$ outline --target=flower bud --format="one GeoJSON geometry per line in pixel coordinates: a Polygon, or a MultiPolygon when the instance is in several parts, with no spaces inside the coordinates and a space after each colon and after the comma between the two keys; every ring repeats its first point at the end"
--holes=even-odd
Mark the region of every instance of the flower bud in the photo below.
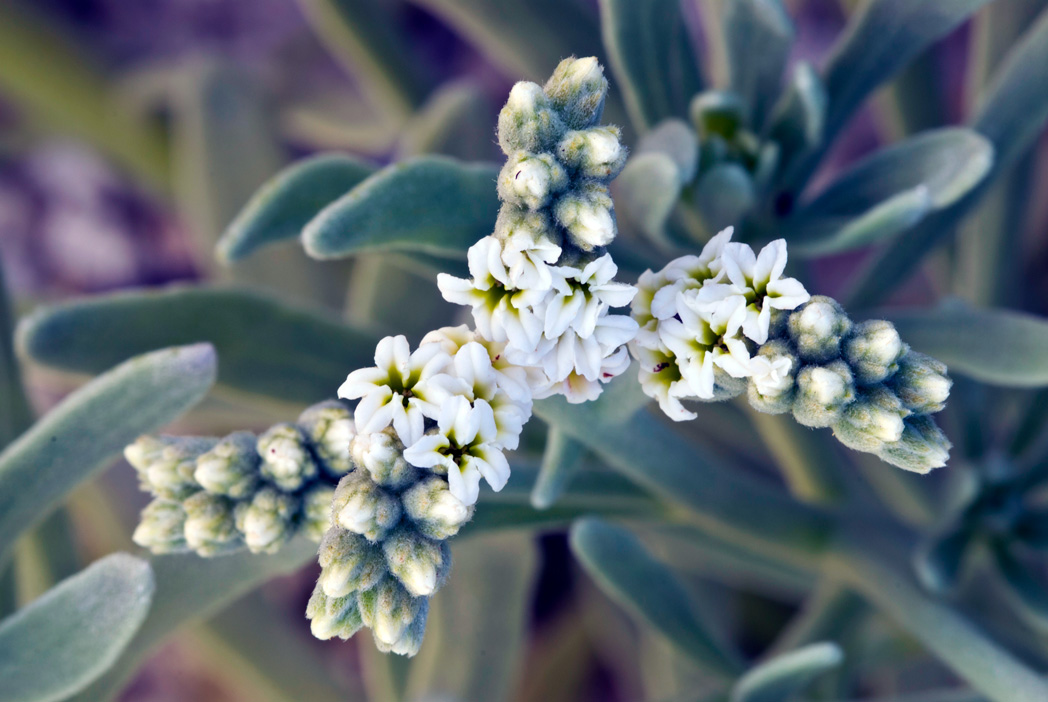
{"type": "Polygon", "coordinates": [[[911,350],[900,359],[898,370],[888,383],[907,408],[918,414],[928,414],[938,412],[944,408],[952,386],[952,381],[947,375],[946,365],[931,357],[911,350]]]}
{"type": "Polygon", "coordinates": [[[241,536],[236,527],[233,501],[227,497],[206,492],[199,492],[184,500],[183,505],[186,515],[184,530],[186,543],[200,555],[207,557],[223,554],[240,548],[243,544],[241,536]]]}
{"type": "Polygon", "coordinates": [[[583,177],[605,180],[613,179],[620,173],[626,162],[627,150],[620,142],[621,131],[616,126],[602,126],[579,131],[570,131],[562,138],[557,147],[557,155],[560,161],[583,177]]]}
{"type": "Polygon", "coordinates": [[[354,463],[367,471],[375,483],[391,489],[397,489],[417,481],[418,470],[403,459],[403,446],[393,433],[392,428],[384,431],[356,435],[351,445],[351,453],[354,463]]]}
{"type": "Polygon", "coordinates": [[[451,563],[450,550],[446,543],[438,543],[422,536],[412,528],[400,528],[391,534],[383,543],[383,549],[388,567],[410,594],[415,597],[428,596],[434,594],[443,583],[450,569],[451,563]]]}
{"type": "Polygon", "coordinates": [[[494,229],[494,234],[504,245],[511,236],[518,235],[525,236],[529,240],[537,242],[545,239],[560,244],[560,234],[554,230],[551,220],[545,211],[534,211],[511,205],[504,204],[500,209],[494,229]]]}
{"type": "Polygon", "coordinates": [[[352,468],[349,450],[350,443],[356,435],[354,419],[348,407],[339,401],[328,401],[313,406],[304,411],[297,421],[311,442],[316,456],[320,460],[321,466],[331,477],[339,477],[349,472],[352,468]]]}
{"type": "Polygon", "coordinates": [[[240,503],[235,510],[236,527],[243,535],[244,542],[252,553],[274,553],[294,534],[293,523],[300,509],[299,499],[272,488],[264,488],[255,494],[250,502],[240,503]]]}
{"type": "Polygon", "coordinates": [[[762,345],[757,353],[751,360],[751,374],[748,384],[748,399],[751,405],[759,411],[774,414],[780,414],[789,411],[792,406],[796,385],[796,377],[799,361],[785,341],[773,340],[762,345]]]}
{"type": "Polygon", "coordinates": [[[261,461],[256,450],[256,437],[251,432],[241,431],[230,435],[220,441],[211,449],[197,458],[194,474],[195,480],[207,491],[239,499],[247,497],[256,490],[260,480],[259,467],[261,461]]]}
{"type": "Polygon", "coordinates": [[[273,426],[257,439],[257,452],[263,458],[260,471],[262,475],[284,491],[293,492],[317,476],[318,468],[305,442],[305,438],[299,428],[286,422],[273,426]]]}
{"type": "Polygon", "coordinates": [[[612,200],[606,188],[601,184],[589,182],[559,198],[553,207],[553,212],[556,219],[567,231],[570,242],[579,249],[586,252],[608,245],[614,238],[617,232],[612,200]]]}
{"type": "Polygon", "coordinates": [[[834,299],[824,296],[813,296],[809,301],[790,315],[788,321],[789,333],[797,347],[801,359],[810,362],[824,362],[839,356],[841,340],[851,328],[851,323],[843,309],[834,299]]]}
{"type": "Polygon", "coordinates": [[[532,154],[521,151],[514,154],[508,159],[500,172],[497,182],[498,196],[505,202],[535,210],[545,207],[554,195],[564,189],[568,183],[568,176],[563,166],[549,153],[532,154]]]}
{"type": "Polygon", "coordinates": [[[337,636],[344,640],[354,635],[363,625],[355,591],[343,597],[331,597],[326,595],[318,582],[307,605],[306,616],[310,621],[311,632],[317,639],[326,640],[337,636]]]}
{"type": "Polygon", "coordinates": [[[601,66],[595,57],[589,57],[578,59],[571,57],[561,61],[545,85],[544,89],[551,102],[564,118],[569,128],[581,129],[597,124],[602,116],[608,85],[601,66]]]}
{"type": "Polygon", "coordinates": [[[193,476],[196,458],[213,447],[218,440],[209,438],[157,437],[143,436],[124,449],[125,458],[137,471],[143,489],[158,497],[180,500],[200,489],[193,476]]]}
{"type": "Polygon", "coordinates": [[[376,641],[376,645],[381,652],[392,653],[412,657],[418,653],[424,637],[429,608],[429,599],[423,599],[417,613],[406,631],[394,644],[387,646],[380,641],[376,641]]]}
{"type": "Polygon", "coordinates": [[[855,401],[845,407],[840,419],[833,425],[834,436],[845,445],[857,451],[876,452],[887,443],[898,441],[901,437],[904,429],[904,419],[909,413],[894,394],[883,386],[876,386],[860,393],[855,401]]]}
{"type": "Polygon", "coordinates": [[[310,540],[319,541],[331,524],[331,510],[335,489],[330,485],[318,482],[306,489],[302,495],[302,531],[310,540]]]}
{"type": "Polygon", "coordinates": [[[797,388],[792,409],[795,419],[803,425],[813,427],[827,427],[833,425],[840,417],[845,406],[854,400],[855,394],[854,381],[849,367],[845,362],[839,360],[824,366],[807,366],[801,369],[797,377],[797,388]]]}
{"type": "Polygon", "coordinates": [[[401,495],[404,511],[420,532],[431,539],[442,540],[455,535],[459,530],[472,517],[473,507],[468,507],[451,493],[447,481],[437,476],[433,476],[413,486],[401,495]]]}
{"type": "Polygon", "coordinates": [[[857,383],[864,385],[882,382],[897,371],[899,359],[905,354],[908,349],[891,323],[883,320],[870,320],[856,325],[844,344],[844,357],[850,365],[857,383]]]}
{"type": "Polygon", "coordinates": [[[511,90],[507,101],[500,112],[498,120],[498,139],[503,152],[508,156],[518,151],[524,151],[536,153],[550,150],[554,146],[565,129],[564,123],[554,109],[552,103],[541,87],[535,83],[523,81],[515,84],[511,90]]]}
{"type": "Polygon", "coordinates": [[[371,628],[376,642],[391,647],[406,633],[426,601],[422,598],[413,598],[395,577],[385,577],[375,588],[357,593],[359,607],[363,622],[371,628]]]}
{"type": "Polygon", "coordinates": [[[142,511],[140,521],[132,536],[135,543],[157,554],[185,551],[188,547],[184,536],[185,512],[180,502],[160,498],[152,501],[142,511]]]}
{"type": "Polygon", "coordinates": [[[914,415],[907,418],[901,438],[896,442],[886,444],[876,453],[882,460],[903,469],[919,473],[926,473],[935,468],[944,466],[948,460],[951,443],[929,415],[914,415]]]}
{"type": "Polygon", "coordinates": [[[366,471],[357,470],[342,478],[335,492],[332,503],[333,523],[363,536],[373,542],[382,540],[388,531],[398,522],[401,514],[400,500],[387,493],[372,481],[366,471]]]}
{"type": "Polygon", "coordinates": [[[341,597],[354,591],[371,589],[388,572],[383,553],[377,546],[373,546],[364,538],[339,527],[333,527],[325,533],[319,548],[319,560],[322,570],[317,582],[329,597],[341,597]]]}

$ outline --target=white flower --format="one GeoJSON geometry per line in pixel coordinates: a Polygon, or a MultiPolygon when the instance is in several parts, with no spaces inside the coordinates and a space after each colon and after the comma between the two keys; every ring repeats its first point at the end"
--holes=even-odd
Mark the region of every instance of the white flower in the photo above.
{"type": "Polygon", "coordinates": [[[518,365],[510,361],[505,352],[506,344],[485,339],[465,325],[454,327],[445,327],[429,332],[422,340],[421,344],[440,343],[445,352],[453,356],[467,343],[480,343],[487,351],[500,388],[504,390],[515,402],[530,404],[533,387],[545,380],[537,370],[531,367],[518,365]]]}
{"type": "Polygon", "coordinates": [[[677,313],[677,295],[681,292],[702,287],[708,281],[716,283],[723,277],[723,267],[721,257],[733,234],[733,227],[727,227],[709,240],[698,257],[693,255],[679,257],[671,262],[655,277],[661,284],[653,294],[648,310],[655,319],[664,320],[674,317],[677,313]]]}
{"type": "Polygon", "coordinates": [[[625,346],[621,346],[616,350],[602,358],[597,378],[591,379],[575,371],[570,372],[566,378],[556,382],[547,380],[545,384],[536,390],[535,398],[539,399],[552,396],[557,394],[564,395],[569,403],[576,404],[596,400],[603,390],[602,385],[626,371],[630,364],[629,354],[625,346]]]}
{"type": "Polygon", "coordinates": [[[414,443],[423,433],[425,417],[435,418],[438,409],[430,400],[426,383],[451,363],[451,357],[438,345],[428,345],[411,352],[405,336],[383,338],[377,346],[375,356],[376,367],[361,369],[351,372],[338,391],[339,398],[361,399],[354,413],[358,433],[379,432],[391,423],[405,446],[414,443]]]}
{"type": "Polygon", "coordinates": [[[683,379],[675,357],[667,351],[638,346],[633,349],[639,364],[639,379],[644,393],[657,401],[663,412],[674,421],[683,421],[695,419],[698,415],[685,409],[680,400],[695,396],[687,380],[683,379]]]}
{"type": "Polygon", "coordinates": [[[797,279],[781,277],[787,261],[786,241],[778,239],[765,246],[757,256],[748,245],[732,243],[725,246],[722,256],[724,270],[732,284],[747,297],[747,314],[743,326],[743,333],[758,344],[764,344],[768,339],[771,309],[792,310],[809,300],[810,296],[797,279]]]}
{"type": "Polygon", "coordinates": [[[793,382],[790,372],[794,361],[788,356],[781,356],[771,357],[759,355],[752,358],[750,362],[750,369],[751,377],[758,393],[766,397],[777,397],[791,386],[793,382]]]}
{"type": "Polygon", "coordinates": [[[552,285],[555,293],[545,305],[543,334],[548,339],[553,339],[564,333],[568,328],[572,328],[583,338],[592,334],[599,316],[609,307],[621,307],[629,304],[638,291],[634,286],[613,281],[618,269],[608,253],[586,264],[585,268],[565,267],[556,267],[552,285]]]}
{"type": "Polygon", "coordinates": [[[561,254],[561,247],[547,238],[541,230],[537,231],[526,226],[527,219],[517,226],[512,226],[503,246],[502,253],[502,260],[506,267],[509,281],[515,288],[542,291],[550,289],[553,280],[550,269],[551,265],[556,263],[561,254]]]}
{"type": "Polygon", "coordinates": [[[605,315],[598,318],[590,335],[584,338],[571,327],[554,339],[545,338],[537,351],[528,356],[509,357],[524,365],[531,365],[540,367],[552,383],[558,383],[566,379],[573,372],[592,381],[599,379],[604,358],[616,352],[619,347],[630,342],[637,332],[637,322],[626,315],[605,315]]]}
{"type": "Polygon", "coordinates": [[[497,432],[493,410],[486,401],[479,400],[471,406],[469,400],[461,396],[453,396],[443,403],[438,420],[438,429],[433,433],[427,434],[405,450],[404,458],[416,467],[440,469],[447,472],[450,492],[468,506],[476,503],[479,493],[479,483],[482,476],[496,492],[501,490],[508,480],[510,472],[508,461],[495,443],[497,432]]]}

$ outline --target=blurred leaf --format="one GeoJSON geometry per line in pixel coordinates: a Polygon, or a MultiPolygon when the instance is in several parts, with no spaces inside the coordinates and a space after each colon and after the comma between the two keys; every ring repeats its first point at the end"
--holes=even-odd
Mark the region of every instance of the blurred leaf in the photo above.
{"type": "Polygon", "coordinates": [[[740,678],[733,689],[731,697],[732,702],[785,702],[794,694],[799,692],[819,676],[840,665],[843,659],[843,652],[835,643],[815,643],[792,652],[783,654],[752,669],[740,678]]]}
{"type": "Polygon", "coordinates": [[[636,148],[635,154],[658,153],[670,157],[678,167],[681,185],[691,182],[695,176],[699,159],[699,141],[695,131],[684,119],[669,118],[664,120],[641,138],[636,148]]]}
{"type": "Polygon", "coordinates": [[[549,426],[547,439],[539,475],[531,494],[531,505],[537,509],[546,509],[553,506],[566,489],[577,472],[585,453],[585,447],[553,426],[549,426]]]}
{"type": "Polygon", "coordinates": [[[723,19],[730,89],[740,97],[748,112],[749,123],[757,132],[763,125],[768,109],[779,93],[783,69],[787,64],[794,37],[794,26],[780,0],[730,0],[724,11],[723,19]]]}
{"type": "Polygon", "coordinates": [[[972,530],[962,525],[955,525],[952,529],[929,539],[917,549],[914,555],[914,569],[922,585],[931,592],[944,593],[951,591],[956,585],[963,566],[965,557],[973,543],[975,535],[972,530]]]}
{"type": "Polygon", "coordinates": [[[156,582],[156,589],[148,616],[122,655],[108,672],[72,699],[78,702],[99,702],[115,698],[132,675],[158,645],[181,626],[214,614],[234,600],[272,578],[294,572],[315,557],[317,544],[298,538],[286,545],[275,555],[259,555],[242,552],[216,558],[201,558],[195,554],[155,556],[151,560],[156,582]]]}
{"type": "Polygon", "coordinates": [[[804,646],[821,641],[840,641],[856,631],[862,617],[870,611],[861,597],[835,580],[822,578],[805,600],[801,608],[777,636],[773,644],[763,655],[767,656],[773,653],[784,654],[804,646]]]}
{"type": "Polygon", "coordinates": [[[891,311],[887,316],[896,326],[902,338],[914,348],[946,363],[951,372],[962,373],[982,382],[1009,387],[1038,387],[1048,385],[1048,321],[1027,314],[997,309],[977,309],[955,304],[932,309],[891,311]]]}
{"type": "Polygon", "coordinates": [[[524,645],[528,630],[532,587],[539,561],[531,534],[499,534],[454,543],[451,582],[434,597],[425,641],[412,666],[406,695],[408,699],[438,698],[493,701],[514,699],[515,684],[523,670],[524,645]],[[454,650],[456,655],[448,656],[448,650],[454,650]]]}
{"type": "Polygon", "coordinates": [[[35,127],[43,127],[84,139],[111,155],[154,187],[166,187],[169,176],[168,152],[164,133],[159,125],[138,119],[115,97],[113,88],[95,62],[37,17],[12,3],[2,3],[0,7],[0,88],[6,101],[17,109],[35,127]]]}
{"type": "Polygon", "coordinates": [[[630,0],[600,0],[602,32],[614,75],[624,96],[632,122],[641,132],[650,129],[663,119],[686,116],[691,98],[702,90],[703,82],[681,9],[680,0],[648,0],[641,2],[630,0]]]}
{"type": "Polygon", "coordinates": [[[100,470],[127,445],[141,434],[154,431],[173,420],[202,399],[215,380],[215,350],[205,343],[192,346],[162,350],[129,360],[75,391],[0,454],[0,557],[18,535],[48,515],[68,492],[100,470]]]}
{"type": "Polygon", "coordinates": [[[428,153],[438,153],[469,161],[476,161],[494,158],[499,150],[490,133],[494,115],[482,88],[472,82],[463,80],[447,83],[438,88],[407,124],[397,146],[397,160],[428,153]]]}
{"type": "Polygon", "coordinates": [[[0,678],[3,682],[3,699],[7,702],[48,702],[61,699],[82,689],[112,666],[142,624],[149,610],[154,591],[153,573],[147,562],[122,553],[117,553],[100,560],[66,580],[14,615],[0,623],[0,678]]]}
{"type": "Polygon", "coordinates": [[[335,320],[246,291],[185,287],[173,287],[156,291],[123,292],[42,308],[21,323],[18,338],[23,353],[44,364],[75,372],[94,373],[132,355],[160,347],[203,340],[213,343],[220,356],[219,383],[229,388],[298,403],[313,403],[331,397],[349,370],[371,365],[377,334],[343,325],[335,320]]]}
{"type": "MultiPolygon", "coordinates": [[[[765,129],[768,138],[780,147],[780,163],[788,166],[797,155],[817,148],[823,138],[828,100],[825,88],[817,72],[807,62],[798,62],[768,119],[765,129]]],[[[788,168],[782,172],[790,173],[788,168]]]]}
{"type": "Polygon", "coordinates": [[[805,222],[802,218],[794,225],[787,224],[785,228],[792,234],[796,234],[798,241],[790,248],[800,256],[822,256],[851,250],[872,244],[890,240],[911,229],[932,210],[929,188],[921,184],[911,189],[900,192],[856,215],[852,218],[831,216],[820,217],[816,216],[805,222]]]}
{"type": "Polygon", "coordinates": [[[1017,558],[1005,544],[998,542],[992,548],[994,558],[999,572],[1002,577],[1006,595],[1022,615],[1023,620],[1041,633],[1048,631],[1048,595],[1045,584],[1035,577],[1031,569],[1017,558]]]}
{"type": "Polygon", "coordinates": [[[682,189],[680,168],[671,156],[656,152],[636,154],[630,158],[622,172],[612,185],[612,191],[615,199],[617,215],[632,223],[643,233],[655,241],[666,242],[665,226],[676,205],[682,189]]]}
{"type": "Polygon", "coordinates": [[[40,596],[58,582],[79,571],[83,567],[75,537],[75,526],[66,507],[61,507],[53,512],[38,525],[20,538],[14,545],[19,602],[25,603],[40,596]]]}
{"type": "Polygon", "coordinates": [[[14,323],[4,278],[3,261],[0,259],[0,450],[22,433],[34,420],[25,393],[18,360],[15,354],[13,340],[14,323]]]}
{"type": "Polygon", "coordinates": [[[640,542],[628,531],[593,518],[578,520],[572,527],[570,538],[572,550],[586,570],[608,596],[659,632],[711,673],[727,677],[735,676],[742,666],[737,654],[725,648],[709,630],[707,624],[703,622],[684,588],[669,569],[652,558],[640,542]]]}
{"type": "Polygon", "coordinates": [[[831,135],[836,134],[863,100],[880,85],[890,79],[928,46],[947,35],[989,0],[868,0],[850,20],[842,36],[832,50],[824,69],[825,82],[830,100],[826,131],[831,135]]]}
{"type": "Polygon", "coordinates": [[[462,257],[469,246],[491,232],[498,210],[495,182],[498,168],[487,164],[465,164],[446,157],[427,156],[391,165],[368,178],[355,188],[320,212],[303,231],[303,242],[309,255],[323,259],[341,257],[368,250],[407,250],[462,257]]]}
{"type": "Polygon", "coordinates": [[[262,246],[282,240],[297,238],[307,223],[321,210],[357,185],[375,171],[374,167],[353,157],[339,154],[325,154],[302,160],[277,174],[258,190],[225,231],[217,246],[217,254],[220,260],[228,263],[243,259],[262,246]]]}
{"type": "Polygon", "coordinates": [[[805,501],[820,503],[831,503],[839,501],[845,494],[844,486],[840,472],[840,463],[825,433],[813,432],[786,415],[773,415],[753,410],[749,414],[754,427],[778,466],[792,494],[805,501]]]}
{"type": "Polygon", "coordinates": [[[389,10],[392,4],[381,0],[298,0],[313,30],[332,55],[354,77],[359,80],[372,101],[394,114],[409,114],[422,103],[426,93],[427,77],[422,66],[412,59],[411,47],[396,30],[397,20],[389,10]]]}
{"type": "Polygon", "coordinates": [[[750,174],[740,165],[735,163],[722,163],[714,166],[699,177],[695,185],[694,196],[697,207],[702,214],[706,228],[711,232],[716,232],[726,227],[738,224],[753,207],[757,197],[755,186],[750,174]]]}

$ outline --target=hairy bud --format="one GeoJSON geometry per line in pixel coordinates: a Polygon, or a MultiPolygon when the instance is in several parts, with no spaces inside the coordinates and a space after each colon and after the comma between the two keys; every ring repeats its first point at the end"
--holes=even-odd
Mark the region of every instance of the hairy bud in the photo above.
{"type": "Polygon", "coordinates": [[[312,634],[319,639],[326,640],[337,636],[344,640],[354,635],[363,625],[355,591],[343,597],[332,597],[326,594],[318,582],[307,605],[306,615],[309,620],[312,634]]]}
{"type": "Polygon", "coordinates": [[[306,489],[302,495],[302,515],[301,528],[306,537],[314,541],[319,541],[331,523],[331,510],[335,489],[332,485],[318,482],[306,489]]]}
{"type": "Polygon", "coordinates": [[[898,370],[889,382],[892,388],[906,407],[917,414],[928,414],[938,412],[944,408],[952,386],[952,381],[947,375],[947,366],[935,359],[926,355],[911,351],[900,359],[898,370]]]}
{"type": "Polygon", "coordinates": [[[517,152],[508,159],[500,172],[497,182],[498,194],[504,202],[537,210],[546,206],[556,194],[564,190],[568,182],[568,176],[563,166],[549,153],[532,154],[525,152],[517,152]]]}
{"type": "Polygon", "coordinates": [[[383,543],[383,549],[388,567],[410,594],[415,597],[428,596],[434,594],[441,585],[449,572],[451,563],[450,550],[446,543],[438,543],[424,537],[411,528],[400,528],[391,534],[383,543]]]}
{"type": "Polygon", "coordinates": [[[218,440],[209,438],[157,437],[143,436],[124,449],[125,458],[137,471],[143,489],[158,497],[179,500],[199,490],[199,486],[193,478],[196,458],[212,448],[218,440]]]}
{"type": "Polygon", "coordinates": [[[400,501],[382,489],[371,480],[367,472],[358,470],[351,473],[343,478],[336,489],[332,503],[333,523],[363,536],[373,542],[382,540],[386,534],[399,520],[401,513],[400,501]]]}
{"type": "Polygon", "coordinates": [[[194,475],[196,482],[207,491],[239,499],[251,495],[259,484],[259,466],[261,461],[256,450],[256,438],[251,432],[236,432],[219,441],[213,448],[200,456],[196,460],[194,475]]]}
{"type": "Polygon", "coordinates": [[[579,131],[568,132],[561,140],[557,147],[557,155],[562,162],[583,177],[601,179],[613,179],[620,173],[626,162],[627,150],[620,142],[621,129],[614,126],[602,126],[579,131]]]}
{"type": "Polygon", "coordinates": [[[243,545],[240,534],[237,529],[234,514],[234,503],[229,497],[205,492],[198,492],[185,500],[182,505],[186,515],[184,530],[186,543],[200,555],[207,557],[223,554],[238,549],[243,545]]]}
{"type": "Polygon", "coordinates": [[[831,298],[823,296],[813,296],[806,304],[792,313],[788,320],[788,328],[790,336],[796,345],[801,359],[810,362],[824,362],[837,357],[840,353],[841,338],[851,329],[851,322],[841,306],[831,298]]]}
{"type": "Polygon", "coordinates": [[[551,102],[562,115],[569,128],[581,129],[597,124],[602,116],[608,85],[601,66],[595,57],[589,57],[578,59],[571,57],[561,61],[547,82],[544,89],[551,102]]]}
{"type": "Polygon", "coordinates": [[[897,371],[899,359],[907,352],[908,348],[902,341],[894,326],[889,322],[882,320],[871,320],[856,325],[844,344],[844,357],[850,365],[857,383],[864,385],[882,382],[897,371]]]}
{"type": "Polygon", "coordinates": [[[157,554],[185,551],[188,547],[185,537],[184,529],[186,514],[180,502],[159,498],[149,503],[141,513],[140,521],[132,536],[135,543],[157,554]]]}
{"type": "Polygon", "coordinates": [[[926,473],[935,468],[944,466],[948,460],[951,444],[932,418],[926,415],[915,415],[905,419],[905,426],[901,438],[896,442],[886,444],[876,453],[882,460],[898,467],[918,473],[926,473]]]}
{"type": "Polygon", "coordinates": [[[500,112],[498,120],[498,133],[499,143],[504,153],[508,156],[518,151],[526,151],[536,153],[551,150],[565,130],[565,125],[555,110],[549,98],[540,86],[534,83],[522,81],[515,84],[511,90],[507,102],[500,112]]]}
{"type": "Polygon", "coordinates": [[[349,447],[356,434],[353,416],[347,406],[338,401],[328,401],[313,406],[304,411],[297,421],[312,443],[316,457],[320,459],[321,466],[330,476],[339,477],[349,472],[352,468],[349,447]]]}
{"type": "Polygon", "coordinates": [[[281,492],[273,488],[264,488],[255,494],[251,501],[239,504],[235,511],[237,529],[243,534],[244,542],[252,552],[275,553],[293,534],[293,523],[300,508],[300,502],[296,497],[281,492]]]}
{"type": "Polygon", "coordinates": [[[324,535],[319,548],[319,560],[322,570],[318,583],[329,597],[340,597],[357,590],[366,590],[374,586],[386,574],[387,569],[382,550],[362,537],[340,528],[332,528],[324,535]]]}
{"type": "Polygon", "coordinates": [[[567,231],[570,242],[578,248],[588,252],[608,244],[614,239],[617,231],[612,200],[605,186],[590,182],[582,185],[577,189],[564,195],[555,203],[553,210],[555,218],[567,231]]]}
{"type": "Polygon", "coordinates": [[[787,343],[777,340],[764,343],[751,361],[752,374],[749,380],[747,389],[749,404],[759,411],[774,414],[785,413],[791,409],[794,398],[799,361],[787,343]]]}
{"type": "Polygon", "coordinates": [[[282,489],[289,492],[297,490],[317,476],[318,468],[306,444],[301,430],[292,424],[282,423],[273,426],[257,439],[257,452],[262,457],[261,474],[282,489]]]}
{"type": "Polygon", "coordinates": [[[418,470],[403,459],[403,446],[390,429],[380,432],[357,435],[351,445],[352,459],[356,465],[366,470],[376,484],[392,489],[397,489],[417,481],[418,470]]]}
{"type": "Polygon", "coordinates": [[[459,530],[472,516],[473,507],[468,507],[451,493],[446,480],[437,476],[433,476],[408,489],[401,496],[405,512],[422,534],[433,539],[442,540],[455,535],[459,530]]]}
{"type": "Polygon", "coordinates": [[[904,428],[904,419],[909,413],[895,395],[882,385],[860,392],[855,402],[846,406],[840,418],[833,426],[833,433],[843,444],[855,450],[867,452],[877,452],[884,444],[897,441],[901,438],[904,428]]]}
{"type": "Polygon", "coordinates": [[[797,377],[797,388],[793,406],[793,413],[796,420],[803,425],[813,427],[827,427],[833,425],[840,417],[845,406],[855,398],[854,380],[847,364],[842,361],[836,361],[824,366],[807,366],[801,369],[797,377]]]}

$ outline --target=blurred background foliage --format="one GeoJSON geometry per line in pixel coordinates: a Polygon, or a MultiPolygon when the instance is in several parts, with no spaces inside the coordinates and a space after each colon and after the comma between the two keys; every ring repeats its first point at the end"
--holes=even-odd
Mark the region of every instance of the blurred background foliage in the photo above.
{"type": "MultiPolygon", "coordinates": [[[[961,372],[945,422],[957,448],[950,467],[926,478],[903,474],[735,404],[700,408],[700,420],[677,429],[743,476],[736,488],[781,479],[801,503],[831,504],[840,492],[861,496],[859,511],[891,514],[902,526],[894,549],[919,539],[916,570],[926,590],[899,588],[899,575],[844,557],[821,573],[780,533],[784,557],[684,523],[645,519],[684,507],[761,522],[761,502],[667,481],[657,458],[616,442],[615,417],[588,408],[573,415],[553,404],[539,416],[559,429],[549,434],[535,421],[507,491],[483,498],[472,537],[456,542],[453,581],[436,599],[426,646],[415,660],[381,656],[365,636],[342,642],[313,641],[301,614],[316,576],[312,545],[296,543],[272,558],[238,555],[209,562],[156,558],[152,610],[123,655],[79,699],[318,700],[350,699],[689,700],[716,693],[723,675],[694,631],[728,632],[747,659],[832,639],[846,652],[844,665],[818,648],[798,668],[830,672],[812,689],[823,699],[895,699],[903,691],[943,690],[905,700],[976,700],[956,672],[977,660],[1048,670],[1048,572],[1033,554],[1047,542],[1043,508],[1048,394],[1048,338],[1045,325],[1048,257],[1048,142],[1040,133],[1048,107],[1048,3],[1038,0],[873,2],[877,66],[899,64],[863,87],[862,3],[845,0],[787,0],[787,22],[774,23],[776,2],[571,0],[0,0],[0,257],[7,298],[0,301],[0,447],[84,380],[132,356],[166,346],[209,340],[219,349],[216,389],[171,427],[173,433],[217,434],[267,427],[332,394],[341,375],[367,362],[378,334],[405,333],[412,339],[458,318],[432,285],[434,271],[462,269],[462,251],[495,222],[494,167],[414,160],[323,221],[316,213],[389,164],[435,153],[468,162],[497,162],[496,113],[514,80],[543,80],[565,55],[598,55],[613,81],[605,120],[619,125],[636,155],[615,187],[623,245],[615,257],[630,275],[736,219],[751,241],[785,234],[803,260],[808,290],[838,296],[858,316],[887,303],[911,308],[892,317],[906,340],[961,372]],[[725,20],[750,29],[783,74],[802,116],[820,98],[791,77],[802,62],[820,69],[831,99],[795,181],[754,189],[755,164],[721,154],[686,157],[704,123],[690,106],[695,92],[737,92],[748,129],[773,113],[781,81],[766,67],[744,76],[760,49],[721,30],[725,20]],[[666,621],[665,611],[631,598],[638,572],[616,572],[615,555],[631,548],[654,562],[648,585],[697,609],[695,629],[666,621]],[[474,202],[472,209],[435,208],[423,226],[397,206],[404,190],[453,180],[453,203],[474,202]],[[925,592],[948,592],[969,619],[1015,655],[999,652],[925,592]],[[254,201],[253,194],[285,166],[323,151],[340,153],[286,174],[254,201]],[[45,304],[66,302],[27,322],[18,359],[11,335],[15,319],[45,304]],[[627,519],[632,533],[596,520],[565,525],[587,511],[627,519]],[[978,131],[940,133],[944,148],[907,138],[957,124],[978,131]],[[886,171],[862,159],[894,144],[886,171]],[[325,250],[324,227],[354,232],[325,250]],[[759,22],[731,16],[740,7],[764,8],[759,22]],[[141,298],[116,291],[173,284],[141,298]],[[308,222],[314,238],[304,241],[312,259],[294,239],[308,222]]],[[[107,553],[127,549],[144,497],[126,463],[89,475],[86,456],[70,495],[40,493],[38,506],[62,505],[17,541],[0,572],[0,612],[7,614],[107,553]]],[[[202,355],[199,376],[122,430],[152,431],[205,393],[211,378],[202,355]]],[[[787,153],[798,134],[766,131],[787,153]]],[[[161,379],[174,361],[154,357],[161,379]]],[[[105,434],[102,420],[75,431],[105,434]]],[[[815,528],[823,512],[802,512],[815,528]]]]}

